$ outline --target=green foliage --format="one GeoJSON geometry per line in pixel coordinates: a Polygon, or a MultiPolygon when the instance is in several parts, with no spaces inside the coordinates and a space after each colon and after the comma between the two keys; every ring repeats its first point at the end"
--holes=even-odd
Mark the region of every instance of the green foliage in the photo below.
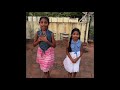
{"type": "Polygon", "coordinates": [[[89,39],[92,39],[93,41],[94,37],[94,26],[91,26],[89,32],[89,39]]]}
{"type": "Polygon", "coordinates": [[[66,17],[77,18],[81,18],[84,14],[81,12],[26,12],[26,16],[42,16],[55,17],[66,17]]]}

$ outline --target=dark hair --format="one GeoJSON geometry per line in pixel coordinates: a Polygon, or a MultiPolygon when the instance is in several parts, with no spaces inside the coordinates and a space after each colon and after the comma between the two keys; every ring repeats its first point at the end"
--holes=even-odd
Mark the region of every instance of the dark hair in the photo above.
{"type": "Polygon", "coordinates": [[[77,39],[80,39],[81,32],[80,31],[78,28],[74,28],[71,32],[71,35],[69,43],[68,52],[71,52],[71,46],[70,48],[71,45],[72,35],[74,31],[77,31],[79,34],[79,38],[77,39]]]}
{"type": "Polygon", "coordinates": [[[39,22],[39,24],[42,18],[43,20],[43,18],[47,20],[49,25],[49,18],[45,16],[41,16],[43,17],[40,17],[39,22]]]}

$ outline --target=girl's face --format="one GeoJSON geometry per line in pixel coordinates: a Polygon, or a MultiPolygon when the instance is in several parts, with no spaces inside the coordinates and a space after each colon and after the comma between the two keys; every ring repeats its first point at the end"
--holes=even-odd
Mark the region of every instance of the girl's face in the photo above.
{"type": "Polygon", "coordinates": [[[72,35],[72,39],[76,41],[77,41],[80,35],[79,35],[78,31],[74,31],[72,35]]]}
{"type": "Polygon", "coordinates": [[[48,25],[49,25],[47,20],[44,18],[43,17],[40,21],[40,28],[43,30],[47,30],[48,29],[48,25]]]}

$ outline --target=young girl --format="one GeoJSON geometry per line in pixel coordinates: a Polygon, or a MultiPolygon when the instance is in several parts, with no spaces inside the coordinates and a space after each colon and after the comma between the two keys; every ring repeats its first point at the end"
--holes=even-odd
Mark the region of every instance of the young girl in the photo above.
{"type": "Polygon", "coordinates": [[[79,72],[79,68],[81,56],[83,55],[83,45],[81,41],[80,40],[80,36],[81,34],[79,29],[75,28],[74,28],[71,33],[70,41],[69,42],[66,49],[66,53],[67,55],[63,62],[65,70],[68,72],[68,77],[71,78],[73,77],[74,79],[76,77],[76,73],[79,72]]]}
{"type": "Polygon", "coordinates": [[[41,69],[44,73],[45,78],[49,78],[50,76],[49,71],[52,66],[53,66],[54,60],[54,49],[56,46],[56,42],[54,38],[54,34],[49,30],[48,31],[49,19],[48,17],[41,17],[39,21],[40,27],[41,29],[36,32],[38,33],[36,33],[33,45],[34,47],[39,44],[38,50],[37,51],[37,55],[36,62],[40,64],[40,67],[41,69]]]}

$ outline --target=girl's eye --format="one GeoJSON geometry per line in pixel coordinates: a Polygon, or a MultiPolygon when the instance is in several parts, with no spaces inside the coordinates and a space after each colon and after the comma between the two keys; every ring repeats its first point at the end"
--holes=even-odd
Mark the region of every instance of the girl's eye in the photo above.
{"type": "MultiPolygon", "coordinates": [[[[42,20],[40,23],[44,23],[43,22],[42,20]]],[[[46,25],[47,23],[48,22],[44,22],[46,25]]]]}
{"type": "Polygon", "coordinates": [[[45,23],[47,23],[46,20],[45,23]]]}
{"type": "Polygon", "coordinates": [[[42,23],[44,22],[39,22],[42,23]]]}

